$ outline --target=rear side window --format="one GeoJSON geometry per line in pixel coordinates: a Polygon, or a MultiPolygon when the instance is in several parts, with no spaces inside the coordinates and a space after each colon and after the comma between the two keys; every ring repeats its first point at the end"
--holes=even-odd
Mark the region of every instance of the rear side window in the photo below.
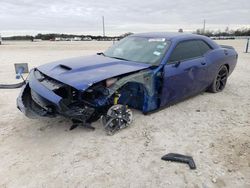
{"type": "Polygon", "coordinates": [[[198,40],[196,41],[199,46],[200,51],[202,55],[203,55],[212,49],[207,43],[201,40],[198,40]]]}
{"type": "Polygon", "coordinates": [[[189,41],[185,41],[178,44],[172,53],[170,57],[169,63],[170,62],[182,61],[183,60],[195,58],[201,56],[200,48],[198,44],[197,45],[197,40],[191,40],[189,41]]]}

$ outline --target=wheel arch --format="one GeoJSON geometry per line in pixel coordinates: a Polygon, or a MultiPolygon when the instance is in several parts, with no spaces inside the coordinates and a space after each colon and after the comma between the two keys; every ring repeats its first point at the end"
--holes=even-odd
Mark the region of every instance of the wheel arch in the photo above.
{"type": "Polygon", "coordinates": [[[140,89],[140,91],[134,91],[135,93],[138,92],[137,94],[141,97],[140,100],[140,105],[141,103],[140,109],[144,112],[150,111],[156,108],[157,108],[157,99],[155,96],[155,84],[154,75],[152,70],[148,69],[148,70],[143,71],[132,74],[124,77],[120,79],[113,85],[109,89],[109,96],[111,96],[115,93],[120,91],[125,88],[125,92],[127,88],[128,89],[140,89]],[[143,104],[142,102],[143,99],[143,104]]]}
{"type": "Polygon", "coordinates": [[[147,95],[148,97],[148,92],[144,84],[139,82],[131,81],[125,84],[120,88],[116,91],[120,94],[119,101],[119,103],[123,104],[124,103],[125,103],[134,108],[139,110],[143,110],[143,107],[146,101],[147,95]]]}
{"type": "Polygon", "coordinates": [[[227,67],[228,73],[230,71],[230,67],[228,63],[223,64],[227,67]]]}

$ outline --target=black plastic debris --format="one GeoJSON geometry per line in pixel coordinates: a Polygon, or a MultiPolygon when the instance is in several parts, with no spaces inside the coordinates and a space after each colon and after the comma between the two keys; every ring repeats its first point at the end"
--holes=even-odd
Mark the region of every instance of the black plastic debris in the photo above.
{"type": "Polygon", "coordinates": [[[190,169],[196,169],[196,166],[194,161],[192,157],[190,156],[183,155],[174,153],[170,153],[165,155],[161,158],[163,160],[175,162],[185,163],[189,165],[190,169]]]}
{"type": "Polygon", "coordinates": [[[72,130],[78,127],[78,126],[82,126],[83,127],[91,130],[95,130],[95,129],[92,125],[91,127],[91,123],[79,121],[80,120],[74,120],[73,118],[72,123],[73,123],[69,130],[71,131],[72,130]]]}

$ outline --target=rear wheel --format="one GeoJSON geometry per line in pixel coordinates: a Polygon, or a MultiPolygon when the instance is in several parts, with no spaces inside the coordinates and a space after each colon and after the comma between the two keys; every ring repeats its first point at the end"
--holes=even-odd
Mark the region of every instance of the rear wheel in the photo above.
{"type": "Polygon", "coordinates": [[[221,66],[213,82],[209,88],[208,87],[208,91],[212,92],[213,93],[221,92],[224,88],[225,88],[228,76],[228,70],[226,66],[224,65],[222,66],[221,66]]]}

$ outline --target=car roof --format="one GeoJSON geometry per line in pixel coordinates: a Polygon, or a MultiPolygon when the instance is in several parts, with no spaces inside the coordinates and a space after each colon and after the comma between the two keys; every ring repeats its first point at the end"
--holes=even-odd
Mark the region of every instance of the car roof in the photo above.
{"type": "Polygon", "coordinates": [[[183,39],[188,38],[186,39],[191,38],[201,38],[204,36],[188,33],[171,32],[151,32],[147,33],[141,33],[130,35],[133,36],[149,38],[165,38],[169,40],[175,39],[179,38],[178,39],[182,38],[183,39]]]}
{"type": "Polygon", "coordinates": [[[139,37],[152,38],[165,38],[167,40],[171,41],[175,43],[178,43],[179,41],[197,39],[201,39],[207,42],[213,49],[218,48],[219,48],[219,45],[217,44],[208,37],[201,35],[194,34],[188,33],[170,32],[151,32],[149,33],[141,33],[130,35],[131,36],[139,37]]]}

